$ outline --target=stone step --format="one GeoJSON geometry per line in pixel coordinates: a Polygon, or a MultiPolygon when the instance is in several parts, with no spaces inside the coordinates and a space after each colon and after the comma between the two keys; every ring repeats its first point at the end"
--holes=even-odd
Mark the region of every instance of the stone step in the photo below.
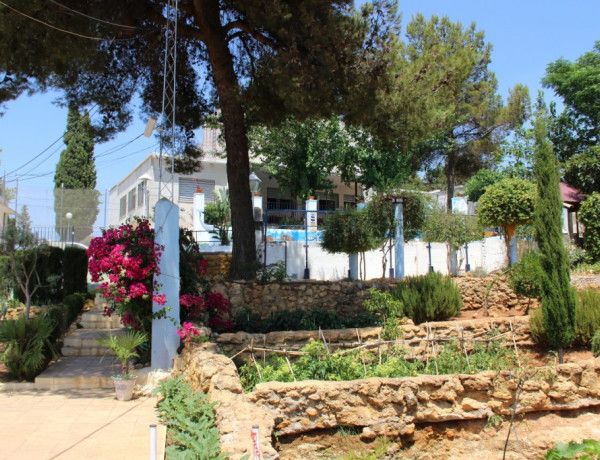
{"type": "Polygon", "coordinates": [[[83,313],[80,323],[83,328],[88,329],[113,329],[118,328],[122,326],[119,315],[114,315],[110,317],[104,315],[102,310],[91,310],[83,313]]]}
{"type": "Polygon", "coordinates": [[[109,334],[123,334],[127,330],[124,328],[116,328],[99,330],[97,329],[87,329],[83,328],[74,331],[64,338],[63,346],[61,352],[65,356],[96,356],[113,355],[110,351],[98,344],[97,339],[109,334]]]}
{"type": "Polygon", "coordinates": [[[36,389],[50,390],[79,389],[91,389],[114,388],[111,375],[120,374],[121,370],[120,363],[113,357],[80,356],[78,357],[62,357],[53,365],[47,368],[43,373],[36,377],[34,385],[36,389]]]}

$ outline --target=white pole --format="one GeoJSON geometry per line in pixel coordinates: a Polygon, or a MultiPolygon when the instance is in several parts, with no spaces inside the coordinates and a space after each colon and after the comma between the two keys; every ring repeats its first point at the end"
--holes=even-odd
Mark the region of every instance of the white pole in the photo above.
{"type": "Polygon", "coordinates": [[[149,424],[150,432],[150,460],[157,460],[157,451],[156,447],[157,443],[157,427],[155,424],[151,424],[150,426],[149,424]]]}

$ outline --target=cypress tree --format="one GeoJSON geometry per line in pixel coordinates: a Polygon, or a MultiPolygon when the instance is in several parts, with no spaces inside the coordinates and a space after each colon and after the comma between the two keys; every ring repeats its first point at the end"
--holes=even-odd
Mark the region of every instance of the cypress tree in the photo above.
{"type": "Polygon", "coordinates": [[[538,194],[534,217],[535,235],[539,249],[543,276],[541,282],[541,297],[543,317],[549,344],[558,350],[560,363],[563,362],[564,348],[570,345],[575,335],[576,294],[571,285],[568,256],[563,243],[562,228],[562,203],[560,195],[559,176],[553,148],[547,136],[547,124],[545,108],[540,104],[536,118],[534,131],[535,151],[534,173],[538,184],[538,194]]]}
{"type": "Polygon", "coordinates": [[[97,177],[94,160],[94,143],[93,130],[88,113],[80,114],[76,107],[70,105],[67,122],[67,128],[63,138],[66,147],[61,153],[54,178],[55,186],[55,217],[56,226],[62,239],[68,241],[72,237],[77,241],[82,241],[92,233],[92,228],[98,214],[99,194],[95,189],[97,177]],[[72,217],[69,221],[65,217],[66,213],[71,213],[72,217]],[[70,232],[74,231],[73,237],[70,232]]]}

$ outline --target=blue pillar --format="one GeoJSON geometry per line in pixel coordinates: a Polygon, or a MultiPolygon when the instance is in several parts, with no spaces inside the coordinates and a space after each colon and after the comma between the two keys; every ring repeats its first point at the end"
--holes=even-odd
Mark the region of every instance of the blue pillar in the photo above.
{"type": "Polygon", "coordinates": [[[394,201],[394,210],[396,223],[395,240],[395,276],[398,280],[404,278],[404,246],[403,223],[403,206],[402,199],[396,198],[394,201]]]}

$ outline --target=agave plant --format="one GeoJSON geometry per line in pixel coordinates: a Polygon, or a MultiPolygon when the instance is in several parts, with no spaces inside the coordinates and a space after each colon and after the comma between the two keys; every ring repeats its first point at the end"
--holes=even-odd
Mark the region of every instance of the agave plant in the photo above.
{"type": "Polygon", "coordinates": [[[135,357],[140,357],[136,350],[147,341],[147,334],[143,332],[130,330],[123,334],[111,334],[103,336],[97,340],[100,345],[105,347],[113,352],[121,363],[121,378],[125,378],[129,377],[129,359],[135,357]]]}
{"type": "Polygon", "coordinates": [[[43,367],[49,357],[56,357],[57,353],[50,338],[55,328],[55,322],[44,314],[28,320],[23,314],[17,320],[7,320],[0,322],[0,342],[8,344],[6,350],[0,357],[6,364],[7,369],[19,380],[32,380],[43,367]]]}

